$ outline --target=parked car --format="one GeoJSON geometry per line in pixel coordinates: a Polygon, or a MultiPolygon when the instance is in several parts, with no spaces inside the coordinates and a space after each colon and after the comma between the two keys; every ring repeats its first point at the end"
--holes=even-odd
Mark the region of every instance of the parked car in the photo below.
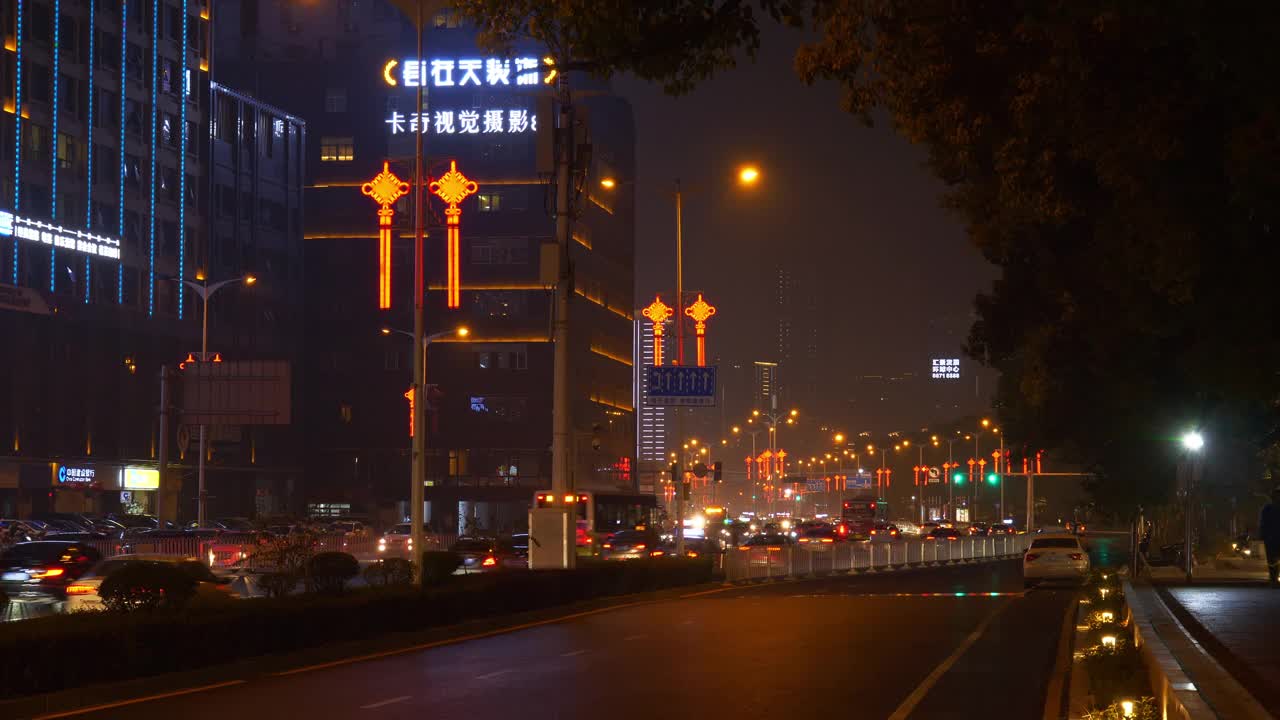
{"type": "Polygon", "coordinates": [[[36,541],[13,545],[0,556],[0,587],[12,602],[44,602],[61,603],[66,599],[66,586],[80,577],[93,565],[101,559],[101,555],[96,549],[82,542],[62,541],[36,541]]]}
{"type": "Polygon", "coordinates": [[[197,581],[196,594],[216,593],[231,594],[232,578],[215,576],[205,564],[197,558],[171,555],[137,554],[116,556],[96,563],[84,574],[66,587],[66,601],[65,610],[69,612],[105,609],[99,591],[104,580],[113,573],[131,564],[144,563],[156,563],[175,564],[184,572],[197,581]]]}
{"type": "MultiPolygon", "coordinates": [[[[255,525],[248,518],[240,517],[230,517],[215,520],[212,525],[212,529],[220,529],[227,532],[240,533],[251,533],[255,531],[255,525]]],[[[194,522],[191,527],[196,527],[194,522]]]]}
{"type": "Polygon", "coordinates": [[[87,531],[93,531],[93,521],[82,514],[76,513],[45,512],[32,514],[30,519],[42,521],[62,531],[70,532],[87,531]]]}
{"type": "Polygon", "coordinates": [[[1081,582],[1087,578],[1090,570],[1090,562],[1088,554],[1082,546],[1078,537],[1070,533],[1037,535],[1024,555],[1023,564],[1024,586],[1030,588],[1044,580],[1069,580],[1081,582]]]}
{"type": "Polygon", "coordinates": [[[462,562],[454,574],[470,574],[515,569],[526,569],[528,565],[527,556],[519,554],[510,538],[470,537],[459,537],[450,549],[461,557],[462,562]]]}

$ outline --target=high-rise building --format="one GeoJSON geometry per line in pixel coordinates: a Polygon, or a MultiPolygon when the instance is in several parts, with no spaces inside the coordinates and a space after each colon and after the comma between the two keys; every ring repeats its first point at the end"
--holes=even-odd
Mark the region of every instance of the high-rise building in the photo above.
{"type": "MultiPolygon", "coordinates": [[[[262,280],[253,288],[227,288],[209,302],[209,346],[227,359],[292,359],[297,351],[301,313],[300,122],[282,113],[266,137],[244,118],[260,119],[269,110],[209,82],[209,12],[203,2],[27,0],[0,4],[0,99],[0,337],[0,366],[6,369],[0,418],[0,515],[50,510],[155,512],[160,367],[176,368],[189,352],[199,351],[202,303],[186,282],[214,282],[253,273],[262,280]],[[232,167],[236,189],[218,201],[239,220],[211,239],[210,167],[232,167]],[[210,122],[213,102],[234,108],[234,128],[210,122]],[[278,164],[286,156],[300,164],[278,164]]],[[[218,428],[212,432],[210,475],[215,514],[249,514],[259,493],[290,479],[297,441],[296,428],[218,428]]],[[[195,516],[195,453],[191,430],[174,416],[170,481],[182,489],[175,511],[184,519],[195,516]]]]}
{"type": "MultiPolygon", "coordinates": [[[[550,96],[533,49],[517,50],[512,57],[488,57],[476,47],[474,32],[445,10],[430,19],[423,65],[417,63],[415,29],[387,0],[353,3],[299,3],[282,0],[219,0],[220,28],[235,51],[221,52],[217,69],[245,87],[269,88],[276,103],[308,119],[307,329],[308,366],[302,379],[308,403],[307,493],[312,502],[380,516],[383,521],[406,516],[410,477],[409,407],[404,395],[412,383],[411,346],[400,332],[413,329],[413,195],[395,202],[390,257],[390,309],[379,309],[378,205],[360,189],[385,167],[404,181],[413,180],[415,140],[423,137],[427,176],[440,179],[452,166],[479,185],[460,205],[460,307],[446,306],[446,208],[438,197],[428,196],[425,308],[430,342],[425,366],[429,391],[427,494],[429,520],[434,527],[495,529],[522,526],[535,490],[550,485],[553,346],[550,339],[553,298],[539,270],[543,247],[554,242],[555,223],[549,212],[552,123],[550,96]],[[418,85],[427,86],[431,107],[415,108],[418,85]],[[472,330],[464,343],[451,334],[461,324],[472,330]]],[[[628,104],[598,83],[577,102],[580,146],[591,146],[589,177],[622,179],[611,192],[590,181],[583,183],[570,251],[576,271],[571,309],[572,470],[577,488],[632,488],[636,447],[633,393],[634,125],[628,104]]],[[[592,80],[574,77],[577,89],[592,80]]]]}
{"type": "Polygon", "coordinates": [[[819,311],[815,273],[810,269],[801,272],[786,266],[777,268],[773,301],[773,314],[776,327],[776,355],[779,365],[785,370],[786,380],[776,391],[787,403],[799,405],[811,411],[823,401],[819,391],[819,362],[820,342],[818,326],[819,311]]]}
{"type": "Polygon", "coordinates": [[[761,361],[754,361],[755,379],[753,387],[753,397],[755,408],[765,411],[773,408],[778,401],[777,397],[779,390],[779,364],[775,362],[761,361]]]}

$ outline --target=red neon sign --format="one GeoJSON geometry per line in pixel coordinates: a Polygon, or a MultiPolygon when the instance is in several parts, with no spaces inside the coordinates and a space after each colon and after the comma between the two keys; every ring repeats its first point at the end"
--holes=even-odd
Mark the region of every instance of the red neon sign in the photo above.
{"type": "Polygon", "coordinates": [[[652,321],[653,325],[654,349],[654,366],[661,366],[663,358],[662,349],[663,345],[664,323],[673,315],[673,309],[662,302],[659,296],[655,296],[655,301],[642,310],[642,315],[652,321]]]}
{"type": "Polygon", "coordinates": [[[706,320],[717,313],[716,308],[705,302],[700,292],[696,301],[684,310],[685,314],[692,318],[695,322],[697,357],[697,365],[701,367],[705,366],[706,354],[705,350],[706,346],[705,341],[706,320]]]}
{"type": "Polygon", "coordinates": [[[429,184],[429,190],[443,200],[447,205],[445,212],[447,220],[447,263],[446,304],[448,308],[458,308],[460,304],[460,220],[461,210],[458,204],[478,189],[477,183],[469,179],[457,170],[456,161],[451,159],[449,171],[429,184]]]}
{"type": "Polygon", "coordinates": [[[394,211],[390,206],[409,191],[409,184],[402,181],[389,170],[389,162],[384,161],[383,170],[370,181],[361,186],[362,194],[373,198],[380,206],[377,212],[379,220],[379,264],[378,305],[381,310],[391,308],[391,236],[394,211]]]}

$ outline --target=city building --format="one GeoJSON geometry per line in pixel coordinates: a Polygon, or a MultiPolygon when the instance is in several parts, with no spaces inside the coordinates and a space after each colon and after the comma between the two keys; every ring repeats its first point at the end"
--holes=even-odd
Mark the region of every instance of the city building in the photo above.
{"type": "Polygon", "coordinates": [[[753,401],[755,409],[759,409],[763,412],[774,408],[776,403],[781,403],[777,398],[779,391],[779,363],[766,361],[754,361],[753,401]]]}
{"type": "Polygon", "coordinates": [[[813,268],[796,269],[788,266],[776,268],[772,309],[776,326],[776,359],[786,375],[786,381],[776,386],[775,391],[780,397],[779,402],[802,407],[810,413],[830,410],[823,394],[819,392],[820,345],[817,276],[813,268]]]}
{"type": "MultiPolygon", "coordinates": [[[[160,367],[172,369],[176,393],[180,362],[200,348],[203,304],[186,283],[255,275],[262,281],[253,288],[228,288],[209,304],[209,345],[228,358],[291,359],[296,352],[301,305],[299,168],[259,164],[260,145],[243,135],[211,145],[209,131],[214,88],[209,79],[209,14],[203,3],[25,0],[0,8],[0,98],[0,336],[0,366],[6,369],[0,419],[0,516],[52,511],[157,512],[160,367]],[[242,215],[237,225],[210,243],[210,151],[215,159],[235,156],[236,178],[257,188],[280,187],[275,199],[293,211],[282,224],[261,222],[255,195],[232,204],[242,215]]],[[[272,482],[287,483],[298,440],[295,427],[262,431],[220,427],[211,430],[210,483],[217,513],[247,514],[272,482]]],[[[164,510],[185,519],[195,516],[195,432],[175,415],[170,425],[171,482],[180,487],[175,507],[164,510]]],[[[302,137],[301,122],[278,114],[285,123],[276,152],[292,158],[302,137]]]]}
{"type": "MultiPolygon", "coordinates": [[[[413,323],[413,196],[403,195],[393,206],[387,310],[380,308],[384,286],[378,246],[378,206],[361,187],[385,169],[406,181],[413,180],[415,140],[422,136],[428,176],[439,179],[453,167],[479,186],[460,203],[460,306],[447,307],[445,204],[430,195],[426,245],[428,350],[427,515],[436,529],[505,529],[524,526],[535,489],[550,486],[553,295],[540,270],[543,247],[553,242],[550,101],[535,51],[523,51],[510,58],[487,57],[476,48],[474,34],[447,12],[431,17],[422,65],[417,64],[415,28],[385,0],[360,5],[274,1],[220,0],[215,14],[220,42],[217,76],[244,87],[267,90],[275,103],[309,120],[308,183],[306,198],[307,365],[302,380],[306,398],[307,505],[370,515],[385,523],[409,514],[411,346],[406,335],[413,323]],[[415,109],[417,86],[426,83],[430,106],[415,109]],[[471,331],[464,340],[453,332],[462,325],[471,331]]],[[[571,309],[572,467],[577,487],[587,489],[634,488],[635,432],[633,385],[633,184],[621,183],[611,191],[586,181],[580,185],[571,252],[576,275],[571,309]]],[[[591,148],[587,177],[634,178],[634,129],[630,106],[597,82],[578,104],[581,144],[591,148]]]]}

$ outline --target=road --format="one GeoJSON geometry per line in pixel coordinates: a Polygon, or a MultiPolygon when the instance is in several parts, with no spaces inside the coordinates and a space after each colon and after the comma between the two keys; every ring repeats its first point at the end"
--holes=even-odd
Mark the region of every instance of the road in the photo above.
{"type": "MultiPolygon", "coordinates": [[[[636,604],[507,633],[372,660],[260,678],[195,693],[102,710],[78,717],[225,719],[229,713],[242,717],[501,719],[704,717],[771,718],[837,716],[853,718],[1043,718],[1050,687],[1059,698],[1066,676],[1058,641],[1078,590],[1066,586],[1023,591],[1019,561],[1000,562],[728,588],[666,601],[636,604]]],[[[1118,558],[1113,541],[1095,541],[1095,556],[1118,558]]]]}

